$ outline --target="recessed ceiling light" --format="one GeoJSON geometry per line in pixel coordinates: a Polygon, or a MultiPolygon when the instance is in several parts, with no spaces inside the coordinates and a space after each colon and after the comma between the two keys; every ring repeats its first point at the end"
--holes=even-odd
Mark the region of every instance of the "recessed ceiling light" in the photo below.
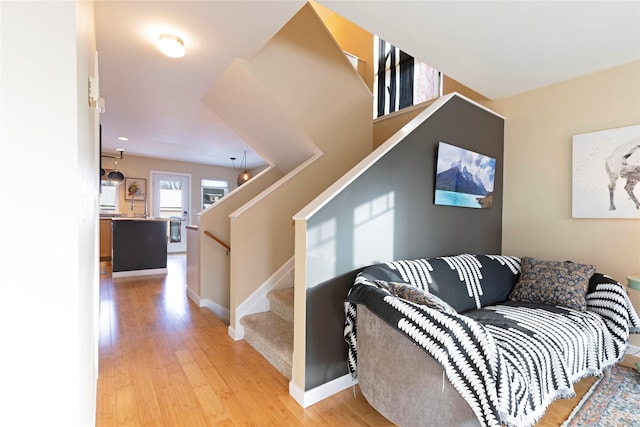
{"type": "Polygon", "coordinates": [[[124,141],[128,141],[128,138],[126,137],[121,136],[116,138],[119,140],[124,141]]]}
{"type": "Polygon", "coordinates": [[[174,58],[178,58],[184,56],[186,52],[184,45],[184,43],[182,39],[172,34],[165,33],[160,35],[157,44],[158,49],[165,55],[174,58]]]}

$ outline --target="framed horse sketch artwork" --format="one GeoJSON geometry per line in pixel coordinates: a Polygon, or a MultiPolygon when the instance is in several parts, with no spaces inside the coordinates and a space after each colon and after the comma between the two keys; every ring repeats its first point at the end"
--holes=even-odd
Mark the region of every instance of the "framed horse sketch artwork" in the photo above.
{"type": "Polygon", "coordinates": [[[572,218],[640,218],[640,180],[640,124],[618,128],[573,135],[573,179],[572,218]]]}

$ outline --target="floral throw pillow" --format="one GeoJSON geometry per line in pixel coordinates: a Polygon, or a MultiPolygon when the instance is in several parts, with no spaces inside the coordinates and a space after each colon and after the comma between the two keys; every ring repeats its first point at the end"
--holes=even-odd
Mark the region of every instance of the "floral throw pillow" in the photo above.
{"type": "Polygon", "coordinates": [[[515,301],[533,302],[561,306],[581,311],[586,311],[586,293],[588,288],[589,280],[596,270],[594,266],[570,262],[544,261],[529,257],[523,257],[521,261],[521,274],[508,299],[515,301]]]}
{"type": "Polygon", "coordinates": [[[457,314],[456,310],[447,303],[435,295],[426,292],[410,284],[395,282],[388,282],[381,280],[375,280],[375,282],[379,287],[384,289],[394,296],[401,298],[419,305],[423,305],[436,310],[452,314],[457,314]]]}

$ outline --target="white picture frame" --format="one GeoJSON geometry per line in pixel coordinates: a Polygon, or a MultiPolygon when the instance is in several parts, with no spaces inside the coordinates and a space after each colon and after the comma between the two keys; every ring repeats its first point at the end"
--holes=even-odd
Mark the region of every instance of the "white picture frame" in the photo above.
{"type": "Polygon", "coordinates": [[[640,124],[574,135],[572,139],[573,150],[572,167],[572,218],[619,218],[640,219],[640,185],[635,185],[640,179],[640,124]]]}

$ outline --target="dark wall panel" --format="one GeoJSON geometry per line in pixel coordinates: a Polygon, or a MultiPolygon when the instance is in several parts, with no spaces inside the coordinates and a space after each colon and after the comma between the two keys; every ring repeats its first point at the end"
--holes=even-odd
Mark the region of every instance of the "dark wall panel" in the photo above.
{"type": "Polygon", "coordinates": [[[373,217],[379,214],[385,218],[383,229],[368,229],[375,246],[366,248],[368,259],[366,265],[396,259],[406,259],[472,253],[500,253],[502,234],[502,196],[504,120],[455,95],[445,104],[308,221],[308,230],[329,223],[334,224],[335,231],[331,247],[335,253],[329,255],[334,264],[323,268],[323,257],[308,257],[307,301],[306,391],[346,374],[346,345],[342,339],[344,321],[343,302],[358,269],[362,267],[362,257],[356,253],[368,244],[353,230],[360,220],[361,207],[371,204],[373,217]],[[434,188],[437,148],[440,141],[496,158],[496,171],[493,206],[487,210],[434,205],[434,188]],[[380,213],[380,204],[374,200],[385,200],[387,210],[380,213]],[[389,241],[380,242],[380,236],[389,236],[389,241]]]}

